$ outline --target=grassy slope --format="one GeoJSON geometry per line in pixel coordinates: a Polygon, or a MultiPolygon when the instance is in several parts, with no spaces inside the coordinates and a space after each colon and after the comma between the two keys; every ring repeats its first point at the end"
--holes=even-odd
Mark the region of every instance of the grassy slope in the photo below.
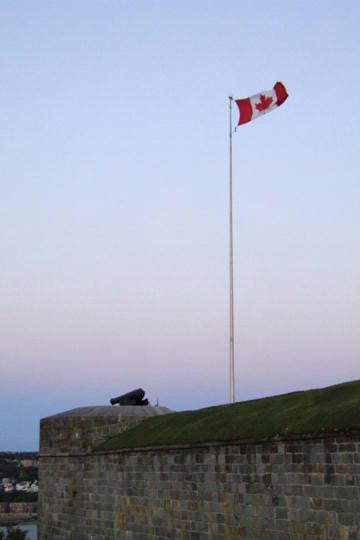
{"type": "Polygon", "coordinates": [[[197,410],[174,413],[162,416],[149,418],[139,425],[125,432],[110,438],[96,447],[95,450],[109,450],[127,447],[156,446],[162,445],[196,443],[252,438],[256,439],[293,434],[328,432],[336,430],[360,430],[360,381],[354,381],[320,389],[293,393],[197,410]]]}

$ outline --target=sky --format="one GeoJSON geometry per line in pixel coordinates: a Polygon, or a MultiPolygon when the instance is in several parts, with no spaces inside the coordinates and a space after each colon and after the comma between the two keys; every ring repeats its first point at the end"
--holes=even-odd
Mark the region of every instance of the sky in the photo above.
{"type": "Polygon", "coordinates": [[[1,246],[0,287],[0,450],[37,450],[39,419],[74,407],[109,404],[109,398],[142,386],[149,400],[179,411],[225,403],[229,400],[228,157],[228,95],[240,99],[271,88],[278,79],[286,85],[290,97],[281,108],[238,129],[233,138],[235,334],[236,400],[243,400],[329,385],[359,378],[360,266],[359,97],[360,93],[359,42],[360,3],[354,0],[337,1],[193,0],[65,0],[61,2],[5,0],[0,5],[0,224],[1,246]]]}

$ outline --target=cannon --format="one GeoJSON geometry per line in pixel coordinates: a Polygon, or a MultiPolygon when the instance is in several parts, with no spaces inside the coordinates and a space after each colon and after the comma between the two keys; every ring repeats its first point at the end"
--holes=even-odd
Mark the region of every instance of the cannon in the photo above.
{"type": "Polygon", "coordinates": [[[140,388],[124,394],[114,398],[110,399],[111,405],[119,404],[121,406],[127,406],[131,405],[140,406],[145,406],[149,404],[148,399],[143,399],[145,395],[145,391],[140,388]]]}

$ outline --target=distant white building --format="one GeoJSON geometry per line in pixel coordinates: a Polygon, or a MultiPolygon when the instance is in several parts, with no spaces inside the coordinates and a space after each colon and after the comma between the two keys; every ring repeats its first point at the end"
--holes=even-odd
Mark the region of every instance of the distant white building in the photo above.
{"type": "Polygon", "coordinates": [[[30,491],[30,487],[31,483],[28,481],[24,481],[16,484],[15,489],[16,487],[16,491],[30,491]]]}

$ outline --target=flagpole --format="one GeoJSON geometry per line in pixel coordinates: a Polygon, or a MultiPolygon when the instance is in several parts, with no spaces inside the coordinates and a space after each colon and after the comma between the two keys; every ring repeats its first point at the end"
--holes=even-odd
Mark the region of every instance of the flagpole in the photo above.
{"type": "Polygon", "coordinates": [[[232,107],[233,97],[229,95],[229,317],[230,329],[229,335],[230,339],[229,356],[230,396],[230,403],[235,403],[234,369],[234,302],[233,279],[233,212],[232,189],[232,107]]]}

